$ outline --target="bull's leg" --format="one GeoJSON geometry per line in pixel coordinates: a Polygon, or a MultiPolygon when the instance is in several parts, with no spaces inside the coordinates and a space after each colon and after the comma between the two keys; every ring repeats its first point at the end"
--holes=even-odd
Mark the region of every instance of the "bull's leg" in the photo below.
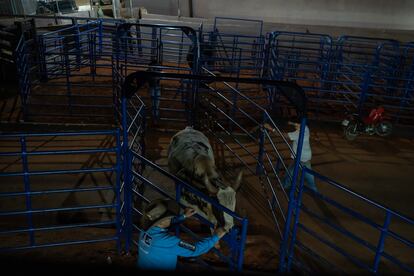
{"type": "Polygon", "coordinates": [[[232,217],[226,213],[223,214],[225,223],[224,229],[225,227],[226,231],[229,231],[234,225],[234,221],[233,217],[232,217]]]}
{"type": "MultiPolygon", "coordinates": [[[[217,227],[218,223],[218,222],[215,216],[214,215],[213,211],[212,206],[211,204],[208,204],[207,207],[209,217],[208,220],[215,226],[212,228],[210,228],[211,234],[213,235],[217,227]]],[[[219,242],[217,243],[216,243],[214,247],[217,249],[220,249],[221,247],[219,242]]]]}

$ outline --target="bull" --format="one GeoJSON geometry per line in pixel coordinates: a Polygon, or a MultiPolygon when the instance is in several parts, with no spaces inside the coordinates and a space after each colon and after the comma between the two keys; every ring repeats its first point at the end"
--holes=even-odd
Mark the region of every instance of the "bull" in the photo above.
{"type": "MultiPolygon", "coordinates": [[[[236,192],[241,188],[242,170],[238,175],[235,182],[231,185],[225,184],[217,171],[213,151],[208,139],[203,133],[189,126],[184,129],[176,133],[171,139],[168,149],[168,166],[171,173],[193,185],[207,193],[212,197],[216,198],[219,203],[230,210],[235,212],[236,200],[236,192]]],[[[181,203],[187,206],[193,207],[199,214],[217,226],[223,227],[227,230],[231,229],[234,224],[233,217],[223,212],[218,211],[205,201],[188,191],[184,191],[182,195],[181,203]]]]}

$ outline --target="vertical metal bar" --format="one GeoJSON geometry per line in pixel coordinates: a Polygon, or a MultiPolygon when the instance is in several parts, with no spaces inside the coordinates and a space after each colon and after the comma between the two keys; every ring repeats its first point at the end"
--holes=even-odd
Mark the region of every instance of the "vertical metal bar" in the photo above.
{"type": "Polygon", "coordinates": [[[30,246],[34,246],[35,244],[35,240],[33,228],[33,220],[32,213],[29,211],[32,211],[31,198],[30,192],[31,192],[28,163],[27,155],[26,138],[21,136],[20,140],[22,155],[22,161],[24,177],[25,194],[26,194],[25,198],[26,200],[26,210],[28,211],[27,216],[27,220],[29,229],[30,229],[29,233],[30,241],[30,246]]]}
{"type": "Polygon", "coordinates": [[[124,191],[124,198],[125,228],[126,242],[125,249],[127,253],[130,249],[132,237],[131,233],[132,229],[131,218],[132,213],[131,202],[131,180],[130,176],[131,170],[131,161],[129,148],[128,141],[128,136],[127,103],[127,99],[124,95],[122,98],[122,124],[123,138],[122,151],[123,157],[124,191]]]}
{"type": "MultiPolygon", "coordinates": [[[[184,32],[182,32],[181,35],[181,40],[179,46],[178,63],[177,67],[180,67],[181,66],[182,58],[183,51],[184,37],[184,32]]],[[[177,73],[180,73],[178,69],[177,68],[177,73]]]]}
{"type": "Polygon", "coordinates": [[[81,62],[81,52],[80,37],[81,39],[80,29],[77,20],[75,20],[73,19],[75,27],[76,32],[74,36],[75,36],[76,55],[77,67],[78,70],[80,70],[81,62]]]}
{"type": "Polygon", "coordinates": [[[361,114],[363,106],[366,100],[367,95],[371,81],[371,73],[369,69],[365,72],[365,74],[364,75],[362,87],[358,104],[358,113],[361,114]]]}
{"type": "Polygon", "coordinates": [[[92,81],[95,82],[96,72],[96,57],[97,59],[96,52],[96,45],[95,41],[96,37],[96,34],[91,32],[92,33],[88,33],[89,49],[89,56],[90,68],[90,72],[92,76],[92,81]]]}
{"type": "Polygon", "coordinates": [[[244,218],[242,222],[242,227],[240,235],[239,254],[237,262],[237,271],[240,272],[241,272],[243,268],[244,256],[245,245],[247,236],[248,219],[246,218],[244,218]]]}
{"type": "MultiPolygon", "coordinates": [[[[152,62],[156,62],[155,58],[156,52],[155,53],[157,46],[157,31],[156,27],[152,27],[152,31],[151,48],[151,60],[152,62]]],[[[161,34],[161,29],[160,32],[161,34]]]]}
{"type": "Polygon", "coordinates": [[[131,18],[133,18],[133,9],[132,6],[133,8],[132,1],[132,0],[129,0],[130,15],[131,18]]]}
{"type": "MultiPolygon", "coordinates": [[[[264,152],[265,134],[265,130],[262,128],[260,128],[259,147],[258,159],[256,169],[256,173],[257,175],[261,175],[263,172],[263,160],[264,152]]],[[[266,122],[266,113],[264,113],[263,118],[263,126],[266,122]]]]}
{"type": "Polygon", "coordinates": [[[163,53],[163,38],[162,33],[163,29],[160,29],[158,42],[157,45],[158,52],[157,59],[157,64],[162,64],[164,56],[163,53]]]}
{"type": "Polygon", "coordinates": [[[374,261],[373,272],[376,274],[378,271],[378,269],[380,262],[381,257],[384,250],[384,245],[385,239],[388,233],[388,229],[390,224],[391,218],[391,212],[388,210],[387,209],[385,221],[384,222],[382,230],[381,228],[381,233],[380,238],[378,243],[374,261]]]}
{"type": "Polygon", "coordinates": [[[112,7],[113,13],[113,17],[116,19],[120,18],[120,8],[121,10],[120,0],[112,0],[112,7]]]}
{"type": "Polygon", "coordinates": [[[238,234],[238,229],[234,227],[233,227],[227,235],[228,237],[227,241],[230,249],[231,256],[230,257],[229,264],[229,268],[232,272],[233,271],[237,270],[238,266],[237,267],[237,262],[239,254],[240,246],[237,240],[238,234]]]}
{"type": "Polygon", "coordinates": [[[27,71],[28,66],[26,58],[26,46],[25,42],[24,35],[21,35],[20,39],[19,44],[20,47],[17,49],[16,64],[17,69],[19,73],[19,84],[20,98],[22,106],[23,120],[26,121],[27,119],[28,112],[27,95],[27,82],[29,81],[30,77],[30,76],[27,71]]]}
{"type": "Polygon", "coordinates": [[[136,30],[136,35],[137,41],[138,53],[140,57],[143,57],[143,55],[142,40],[141,29],[140,25],[137,25],[135,26],[136,30]]]}
{"type": "MultiPolygon", "coordinates": [[[[233,88],[232,93],[232,107],[230,113],[230,118],[228,119],[229,125],[229,131],[232,132],[233,132],[234,123],[236,120],[235,115],[236,117],[237,103],[238,97],[238,93],[233,88]]],[[[236,89],[238,89],[238,83],[236,83],[236,89]]]]}
{"type": "MultiPolygon", "coordinates": [[[[176,202],[179,203],[181,198],[182,192],[182,187],[180,182],[176,182],[175,185],[176,185],[175,189],[176,187],[176,202]]],[[[179,225],[176,225],[175,228],[175,233],[177,237],[180,235],[180,229],[179,225]]]]}
{"type": "Polygon", "coordinates": [[[65,42],[64,38],[62,38],[64,53],[65,70],[66,76],[67,94],[68,103],[69,109],[69,114],[73,115],[72,114],[72,105],[71,92],[70,73],[70,64],[69,57],[68,46],[65,42]]]}
{"type": "Polygon", "coordinates": [[[121,139],[120,134],[120,130],[118,127],[116,130],[116,137],[115,135],[116,143],[116,185],[115,189],[116,197],[116,217],[117,239],[117,244],[118,254],[122,253],[121,252],[122,241],[121,234],[121,216],[120,212],[121,202],[120,196],[121,184],[120,186],[122,169],[121,164],[121,157],[122,151],[120,139],[121,139]]]}
{"type": "Polygon", "coordinates": [[[99,51],[100,55],[104,54],[103,53],[103,22],[104,21],[100,20],[98,22],[99,29],[98,27],[98,34],[100,35],[98,35],[99,51]]]}
{"type": "Polygon", "coordinates": [[[39,53],[39,66],[40,76],[39,76],[41,81],[47,81],[47,73],[46,58],[45,51],[46,51],[44,43],[43,36],[41,35],[37,37],[39,53]]]}
{"type": "Polygon", "coordinates": [[[126,30],[125,30],[124,34],[123,32],[122,41],[124,42],[122,46],[124,57],[124,67],[125,71],[124,72],[124,76],[127,76],[128,74],[128,52],[129,43],[128,32],[130,32],[130,29],[126,30]]]}
{"type": "Polygon", "coordinates": [[[292,218],[293,209],[295,205],[296,182],[299,170],[299,164],[300,164],[302,148],[306,123],[306,118],[302,118],[299,139],[296,154],[294,169],[293,173],[291,186],[289,194],[289,198],[288,209],[286,217],[286,221],[284,227],[284,232],[281,243],[280,248],[279,273],[286,272],[287,266],[287,262],[286,257],[288,252],[287,251],[288,242],[289,240],[290,226],[292,218]]]}
{"type": "MultiPolygon", "coordinates": [[[[144,156],[145,156],[145,150],[146,152],[145,143],[145,139],[144,139],[146,127],[146,112],[145,108],[142,108],[142,128],[142,134],[140,142],[141,144],[141,155],[144,156]]],[[[143,172],[145,169],[145,164],[146,163],[142,162],[141,163],[140,173],[144,173],[143,172]]]]}
{"type": "Polygon", "coordinates": [[[291,242],[289,248],[286,272],[290,273],[291,269],[291,266],[293,258],[294,250],[294,246],[296,241],[297,227],[299,220],[299,215],[301,204],[302,197],[303,193],[304,184],[305,174],[308,173],[306,167],[303,167],[302,174],[301,174],[299,190],[296,202],[295,210],[294,215],[294,220],[292,232],[292,237],[291,242]]]}

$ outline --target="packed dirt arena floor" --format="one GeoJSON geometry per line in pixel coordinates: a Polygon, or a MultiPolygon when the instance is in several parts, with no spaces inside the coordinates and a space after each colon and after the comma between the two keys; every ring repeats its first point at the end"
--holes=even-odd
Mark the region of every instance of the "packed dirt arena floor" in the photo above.
{"type": "MultiPolygon", "coordinates": [[[[340,127],[336,125],[330,125],[312,121],[309,126],[311,131],[311,144],[313,151],[312,165],[315,170],[341,183],[355,191],[390,208],[397,210],[409,217],[413,217],[413,207],[411,199],[414,193],[410,187],[412,181],[410,172],[414,169],[414,138],[406,136],[402,137],[394,135],[386,139],[377,137],[362,136],[352,143],[345,140],[340,127]]],[[[237,211],[249,217],[249,225],[244,264],[245,270],[263,273],[277,271],[277,252],[271,248],[278,246],[274,225],[265,209],[266,204],[262,195],[260,184],[255,177],[245,173],[242,189],[238,196],[237,211]]],[[[32,250],[27,252],[9,253],[3,253],[0,258],[5,261],[16,256],[20,260],[28,260],[35,264],[49,263],[67,265],[76,264],[89,266],[116,267],[127,269],[133,268],[136,263],[136,249],[127,255],[123,254],[119,255],[116,251],[115,242],[107,243],[72,246],[32,250]]],[[[172,133],[157,130],[148,132],[146,139],[148,157],[166,169],[166,149],[172,133]]],[[[364,229],[360,223],[347,218],[336,217],[334,210],[325,204],[313,199],[307,198],[307,204],[313,205],[331,218],[349,227],[364,229]]],[[[114,229],[87,229],[89,235],[107,233],[113,233],[114,229]]],[[[218,267],[224,267],[213,254],[208,254],[202,259],[213,262],[218,267]]],[[[404,252],[397,247],[393,248],[402,260],[412,262],[412,256],[404,256],[404,252]]],[[[333,192],[329,188],[317,183],[320,192],[329,196],[333,192]]],[[[196,269],[191,261],[181,261],[183,266],[191,270],[196,269]]],[[[408,238],[414,238],[414,232],[407,229],[402,229],[406,234],[408,238]]],[[[70,233],[71,239],[82,234],[81,229],[70,233]]],[[[326,230],[314,221],[315,229],[322,232],[326,230]]],[[[333,235],[332,239],[339,243],[347,242],[333,235]]],[[[82,164],[86,160],[71,160],[71,164],[78,162],[82,164]]],[[[371,232],[367,231],[363,238],[370,239],[371,232]]],[[[68,233],[62,232],[59,240],[68,233]]],[[[61,160],[62,164],[69,161],[61,160]]],[[[8,164],[2,163],[3,168],[8,164]]]]}
{"type": "MultiPolygon", "coordinates": [[[[309,121],[309,127],[311,132],[310,139],[313,153],[312,166],[315,171],[344,185],[357,193],[399,212],[408,217],[414,217],[412,179],[411,173],[414,169],[414,137],[412,131],[401,132],[397,130],[394,134],[386,138],[363,135],[352,142],[345,140],[340,124],[309,121]]],[[[237,197],[236,212],[249,218],[248,234],[244,257],[244,269],[253,273],[273,273],[277,270],[279,242],[275,226],[272,220],[259,178],[245,171],[242,188],[237,197]]],[[[107,243],[78,245],[31,250],[26,252],[4,253],[0,255],[2,262],[28,261],[32,264],[41,264],[45,263],[62,264],[68,267],[74,264],[107,268],[133,269],[136,264],[136,248],[129,254],[118,255],[114,241],[107,243]]],[[[375,245],[378,239],[378,233],[370,232],[364,224],[338,212],[333,207],[306,195],[304,199],[305,204],[345,228],[351,228],[375,245]]],[[[146,157],[167,170],[166,150],[173,132],[151,127],[146,134],[146,157]]],[[[383,214],[357,202],[349,201],[349,197],[317,181],[316,184],[320,192],[357,210],[361,210],[379,223],[383,220],[383,214]]],[[[47,238],[60,240],[69,237],[75,239],[87,232],[89,236],[100,235],[113,235],[115,229],[89,228],[68,232],[58,232],[47,238]]],[[[348,240],[337,234],[332,233],[316,220],[306,217],[302,218],[312,226],[314,230],[328,235],[331,241],[344,247],[352,251],[356,249],[348,240]]],[[[2,100],[1,119],[15,124],[2,124],[1,131],[7,132],[19,125],[19,121],[10,119],[6,111],[15,104],[15,97],[10,97],[2,100]]],[[[235,175],[240,168],[231,156],[216,152],[217,163],[225,167],[235,175]]],[[[69,159],[46,160],[55,166],[72,167],[81,166],[89,161],[85,157],[69,159]]],[[[386,245],[389,250],[408,264],[414,262],[413,258],[397,245],[392,243],[386,245]]],[[[299,233],[300,239],[326,256],[332,253],[305,234],[299,233]]],[[[409,239],[414,240],[414,231],[401,226],[397,221],[393,228],[409,239]]],[[[225,269],[225,264],[219,261],[215,255],[209,253],[202,257],[217,268],[225,269]]],[[[180,266],[185,272],[201,269],[190,260],[180,260],[180,266]]],[[[82,141],[72,146],[100,144],[108,137],[100,137],[93,141],[82,141]]],[[[372,261],[373,255],[353,251],[353,253],[367,262],[372,261]]],[[[348,265],[343,258],[332,256],[332,260],[338,265],[348,265]]],[[[10,164],[1,159],[0,171],[10,170],[10,164]]],[[[307,260],[308,265],[325,272],[326,270],[315,262],[307,260]]],[[[68,177],[64,182],[75,183],[83,176],[77,176],[73,179],[68,177]]],[[[394,268],[385,262],[383,272],[392,272],[394,268]]],[[[2,144],[0,151],[9,151],[12,147],[8,144],[2,144]]],[[[48,125],[40,126],[32,125],[32,130],[46,129],[48,125]]],[[[246,146],[257,152],[257,145],[246,143],[246,146]]],[[[32,164],[44,170],[44,163],[32,164]]],[[[213,149],[221,149],[212,139],[213,149]]],[[[97,93],[99,89],[89,89],[90,93],[97,93]]],[[[47,148],[49,141],[44,141],[41,145],[47,148]]],[[[348,269],[352,272],[360,272],[352,267],[348,269]]],[[[63,201],[77,200],[69,197],[63,201]]],[[[24,240],[24,235],[16,240],[24,240]]],[[[17,118],[20,114],[11,114],[17,118]]],[[[281,129],[286,132],[291,129],[281,129]]],[[[79,129],[86,128],[78,125],[79,129]]],[[[243,151],[239,149],[242,156],[243,151]]]]}

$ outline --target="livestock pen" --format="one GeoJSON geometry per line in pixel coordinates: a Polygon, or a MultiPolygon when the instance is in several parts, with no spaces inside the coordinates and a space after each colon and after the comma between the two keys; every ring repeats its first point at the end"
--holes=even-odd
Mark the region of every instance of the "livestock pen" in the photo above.
{"type": "MultiPolygon", "coordinates": [[[[350,95],[335,97],[334,88],[338,84],[350,89],[345,80],[349,67],[343,60],[339,65],[332,59],[342,53],[343,58],[351,54],[338,46],[334,49],[328,36],[299,34],[321,47],[310,51],[303,62],[310,66],[301,67],[299,46],[282,47],[294,53],[286,59],[275,57],[285,54],[277,41],[283,35],[274,33],[266,48],[251,56],[271,55],[270,64],[255,63],[249,70],[259,68],[262,73],[244,76],[222,68],[204,66],[199,38],[202,31],[185,27],[84,19],[75,19],[74,24],[49,32],[38,33],[36,40],[40,51],[34,51],[22,36],[17,49],[22,119],[33,126],[54,125],[66,131],[60,132],[25,131],[23,127],[1,135],[2,182],[1,195],[2,237],[1,250],[6,253],[46,247],[50,250],[102,243],[101,250],[116,249],[111,253],[136,252],[137,235],[140,231],[138,221],[146,204],[163,195],[179,201],[182,189],[190,190],[234,218],[237,225],[226,235],[222,248],[198,260],[201,268],[217,269],[224,267],[232,270],[301,271],[352,271],[389,272],[398,269],[412,273],[412,219],[362,196],[341,184],[315,171],[301,167],[298,157],[284,136],[283,113],[274,112],[277,106],[283,106],[291,115],[302,117],[301,137],[309,115],[315,110],[328,113],[336,108],[328,107],[331,102],[348,101],[354,106],[365,104],[370,95],[350,100],[350,95]],[[168,172],[166,152],[171,135],[188,125],[194,125],[210,138],[220,171],[230,180],[241,169],[245,173],[235,212],[226,209],[210,198],[168,172]],[[305,173],[314,175],[320,188],[318,193],[311,192],[303,182],[305,173]],[[310,71],[317,85],[294,84],[291,80],[311,78],[310,71]],[[284,177],[288,177],[295,188],[286,192],[281,184],[284,177]],[[292,154],[294,158],[295,169],[293,175],[286,174],[292,154]],[[264,123],[270,124],[277,132],[270,132],[263,128],[264,123]],[[307,105],[299,106],[295,99],[307,99],[307,105]],[[150,88],[158,82],[160,91],[158,95],[150,88]],[[291,64],[285,69],[279,64],[291,64]]],[[[206,233],[211,224],[198,215],[197,220],[177,231],[183,237],[194,240],[206,233]]],[[[395,73],[406,77],[398,82],[411,89],[410,61],[411,49],[409,44],[405,49],[407,73],[395,73]]],[[[409,105],[409,90],[405,95],[404,106],[409,105]]],[[[394,56],[385,55],[384,67],[394,56]]],[[[390,87],[395,84],[393,74],[388,81],[390,87]]],[[[350,42],[344,37],[340,42],[344,45],[350,42]]],[[[240,48],[237,43],[225,47],[240,48]]],[[[283,34],[291,39],[292,34],[283,34]]],[[[395,120],[404,120],[396,115],[395,120]]]]}

